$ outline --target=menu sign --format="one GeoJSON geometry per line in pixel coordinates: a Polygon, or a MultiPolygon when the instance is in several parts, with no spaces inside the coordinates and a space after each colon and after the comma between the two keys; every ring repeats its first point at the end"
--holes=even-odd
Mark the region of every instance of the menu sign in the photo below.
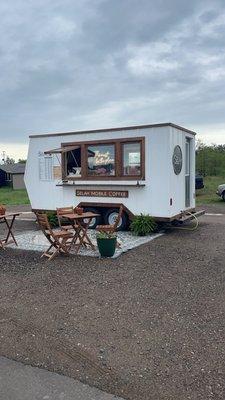
{"type": "Polygon", "coordinates": [[[51,181],[53,177],[53,161],[52,156],[39,156],[39,180],[42,181],[51,181]]]}
{"type": "Polygon", "coordinates": [[[62,179],[62,171],[61,166],[53,166],[53,175],[54,179],[62,179]]]}
{"type": "Polygon", "coordinates": [[[76,192],[76,196],[93,197],[105,197],[122,198],[128,198],[128,191],[110,190],[83,190],[77,189],[76,192]]]}

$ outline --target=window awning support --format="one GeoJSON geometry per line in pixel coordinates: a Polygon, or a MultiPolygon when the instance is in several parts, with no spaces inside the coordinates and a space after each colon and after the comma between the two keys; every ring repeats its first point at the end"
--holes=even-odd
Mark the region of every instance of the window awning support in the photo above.
{"type": "Polygon", "coordinates": [[[78,145],[74,146],[65,146],[58,148],[45,151],[44,150],[44,154],[57,154],[64,153],[75,150],[80,148],[80,146],[76,146],[78,145]]]}

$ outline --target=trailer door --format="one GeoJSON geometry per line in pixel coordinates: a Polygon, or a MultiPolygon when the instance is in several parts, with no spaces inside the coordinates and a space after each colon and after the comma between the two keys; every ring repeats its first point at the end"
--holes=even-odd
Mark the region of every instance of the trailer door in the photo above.
{"type": "Polygon", "coordinates": [[[191,185],[190,176],[190,144],[191,140],[190,139],[186,137],[185,146],[185,205],[186,207],[190,207],[190,183],[191,185]]]}

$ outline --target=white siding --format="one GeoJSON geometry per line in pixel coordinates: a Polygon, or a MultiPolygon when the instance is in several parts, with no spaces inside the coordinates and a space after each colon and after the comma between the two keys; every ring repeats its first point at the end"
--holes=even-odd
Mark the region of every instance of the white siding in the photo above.
{"type": "MultiPolygon", "coordinates": [[[[184,167],[179,177],[174,174],[172,163],[172,156],[174,145],[179,144],[184,154],[185,132],[166,126],[161,127],[153,127],[142,129],[126,130],[107,132],[99,132],[88,134],[76,134],[57,136],[46,136],[35,138],[30,138],[30,142],[28,154],[28,160],[26,165],[25,182],[33,209],[56,209],[56,207],[74,205],[80,202],[113,203],[123,203],[133,214],[148,213],[157,217],[169,217],[177,213],[185,208],[184,187],[184,167]],[[73,187],[63,186],[56,186],[57,180],[44,181],[39,179],[39,157],[47,150],[60,147],[62,142],[78,142],[111,139],[137,137],[145,136],[145,178],[144,187],[133,187],[127,186],[131,181],[121,181],[109,180],[98,182],[82,181],[85,186],[78,182],[73,187]],[[75,189],[110,189],[110,185],[116,183],[120,184],[112,189],[121,190],[125,189],[129,191],[129,195],[128,199],[114,198],[75,197],[75,189]],[[173,206],[170,205],[170,198],[173,198],[173,206]],[[99,183],[106,185],[97,187],[99,183]]],[[[54,156],[53,164],[57,165],[58,161],[56,156],[54,156]]],[[[192,150],[192,157],[195,157],[192,150]]],[[[192,204],[194,207],[194,200],[192,204]]]]}

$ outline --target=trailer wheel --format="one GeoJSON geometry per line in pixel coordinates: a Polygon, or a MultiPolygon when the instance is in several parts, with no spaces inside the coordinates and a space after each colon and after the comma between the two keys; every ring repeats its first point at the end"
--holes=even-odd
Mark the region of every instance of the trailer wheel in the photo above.
{"type": "Polygon", "coordinates": [[[221,196],[223,201],[225,201],[225,191],[223,191],[222,196],[221,196]]]}
{"type": "MultiPolygon", "coordinates": [[[[89,226],[90,229],[95,229],[97,225],[100,225],[101,223],[101,217],[102,219],[101,215],[100,215],[97,217],[92,218],[91,222],[89,226]]],[[[95,213],[100,214],[99,212],[99,210],[94,208],[88,207],[89,208],[85,208],[85,212],[91,212],[95,213]]],[[[86,222],[85,220],[84,218],[84,222],[86,222]]]]}
{"type": "MultiPolygon", "coordinates": [[[[116,209],[108,209],[105,214],[104,217],[104,223],[108,225],[112,225],[114,224],[116,219],[118,215],[118,208],[114,208],[116,209]]],[[[128,220],[127,215],[123,212],[119,223],[118,226],[117,230],[124,230],[126,229],[128,224],[128,220]]]]}

